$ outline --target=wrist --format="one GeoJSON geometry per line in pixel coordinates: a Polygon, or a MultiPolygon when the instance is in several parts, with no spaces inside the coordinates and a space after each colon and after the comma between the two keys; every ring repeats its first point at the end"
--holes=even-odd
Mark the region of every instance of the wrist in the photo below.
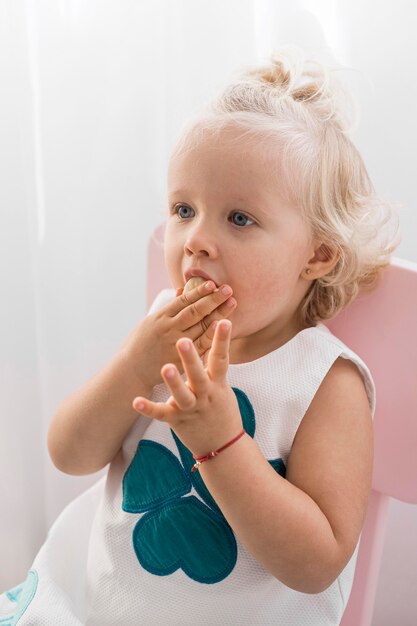
{"type": "Polygon", "coordinates": [[[193,472],[199,469],[203,463],[211,460],[218,455],[241,439],[246,433],[245,429],[243,427],[239,432],[239,433],[225,443],[220,447],[215,450],[213,450],[202,455],[194,454],[192,455],[195,462],[194,466],[192,468],[192,472],[193,472]]]}
{"type": "MultiPolygon", "coordinates": [[[[200,474],[204,481],[210,477],[222,476],[226,473],[233,473],[240,470],[242,463],[246,465],[252,454],[254,445],[259,450],[253,438],[246,432],[240,439],[219,454],[215,457],[206,462],[202,463],[198,469],[200,474]]],[[[207,488],[209,488],[209,483],[206,483],[207,488]]]]}
{"type": "Polygon", "coordinates": [[[123,362],[127,375],[131,378],[135,378],[137,384],[141,385],[146,388],[149,393],[159,381],[152,379],[152,371],[149,365],[149,355],[145,354],[146,363],[143,362],[143,356],[147,351],[141,348],[144,343],[142,336],[143,320],[141,320],[130,332],[118,351],[118,357],[123,362]]]}
{"type": "Polygon", "coordinates": [[[136,390],[134,395],[141,395],[148,398],[151,394],[154,387],[157,383],[153,384],[148,376],[146,376],[144,372],[137,364],[129,348],[123,347],[119,352],[117,356],[126,375],[131,382],[130,386],[136,390]]]}

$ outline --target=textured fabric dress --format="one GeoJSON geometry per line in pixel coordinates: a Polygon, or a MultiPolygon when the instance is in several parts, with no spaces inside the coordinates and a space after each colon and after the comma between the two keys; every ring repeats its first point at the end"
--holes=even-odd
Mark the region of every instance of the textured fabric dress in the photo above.
{"type": "MultiPolygon", "coordinates": [[[[182,625],[219,626],[334,626],[339,624],[351,590],[358,546],[348,564],[331,586],[319,594],[304,594],[291,589],[276,579],[257,562],[235,535],[197,472],[191,472],[193,457],[168,425],[139,415],[118,454],[109,466],[108,474],[66,507],[52,527],[24,583],[0,596],[0,625],[38,626],[178,626],[182,625]]],[[[228,382],[236,394],[245,430],[254,439],[265,457],[279,475],[285,478],[286,464],[297,429],[319,386],[336,359],[341,356],[354,362],[362,375],[373,417],[375,409],[375,385],[366,364],[322,324],[302,331],[281,347],[255,361],[229,365],[228,382]]],[[[148,313],[153,313],[175,296],[174,290],[166,289],[159,294],[148,313]]],[[[152,400],[165,402],[171,394],[164,383],[153,388],[152,400]]]]}

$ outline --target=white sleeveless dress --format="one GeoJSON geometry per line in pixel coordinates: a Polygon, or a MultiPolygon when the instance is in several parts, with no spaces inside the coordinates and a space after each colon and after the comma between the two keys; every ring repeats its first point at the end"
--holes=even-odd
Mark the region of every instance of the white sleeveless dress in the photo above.
{"type": "MultiPolygon", "coordinates": [[[[139,416],[110,467],[107,475],[66,507],[52,527],[24,583],[0,596],[0,626],[181,626],[223,626],[228,623],[237,626],[333,626],[339,624],[351,590],[358,546],[346,567],[330,587],[320,594],[305,594],[292,590],[275,578],[259,564],[235,535],[203,483],[199,472],[191,473],[192,456],[167,424],[139,416]]],[[[285,477],[286,464],[297,429],[319,386],[336,359],[341,356],[354,362],[362,375],[373,417],[375,410],[375,385],[366,364],[322,324],[302,331],[281,347],[255,361],[229,365],[228,380],[237,397],[244,427],[276,472],[285,477]]],[[[148,313],[153,313],[175,296],[174,290],[166,289],[159,294],[148,313]]],[[[152,400],[162,402],[171,395],[164,383],[153,388],[152,400]]]]}

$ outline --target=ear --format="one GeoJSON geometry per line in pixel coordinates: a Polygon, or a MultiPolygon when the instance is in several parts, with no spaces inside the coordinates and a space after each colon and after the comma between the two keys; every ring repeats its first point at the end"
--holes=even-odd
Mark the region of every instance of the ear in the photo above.
{"type": "Polygon", "coordinates": [[[303,272],[303,278],[310,280],[316,279],[329,273],[337,263],[340,257],[340,253],[336,249],[332,249],[328,244],[318,243],[318,247],[315,248],[313,256],[308,261],[303,272]],[[310,272],[306,273],[306,269],[310,269],[310,272]]]}

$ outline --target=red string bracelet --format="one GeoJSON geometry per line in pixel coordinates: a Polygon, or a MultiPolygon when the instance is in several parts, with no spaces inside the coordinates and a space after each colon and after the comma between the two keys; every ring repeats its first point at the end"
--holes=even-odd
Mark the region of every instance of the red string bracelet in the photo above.
{"type": "Polygon", "coordinates": [[[192,468],[192,472],[196,471],[202,463],[218,455],[223,450],[231,445],[246,433],[244,428],[237,436],[222,447],[216,451],[213,451],[204,456],[199,457],[193,454],[193,458],[196,462],[192,468]]]}

